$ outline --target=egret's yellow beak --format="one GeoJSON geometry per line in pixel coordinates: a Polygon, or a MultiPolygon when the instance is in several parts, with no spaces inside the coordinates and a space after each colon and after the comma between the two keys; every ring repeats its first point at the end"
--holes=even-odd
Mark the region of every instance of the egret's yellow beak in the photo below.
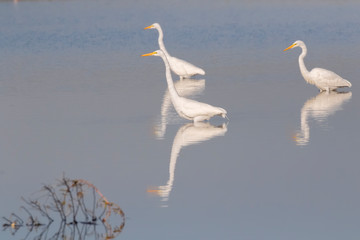
{"type": "Polygon", "coordinates": [[[287,48],[282,51],[286,51],[294,47],[296,44],[295,43],[291,45],[287,48]]]}
{"type": "Polygon", "coordinates": [[[144,30],[147,29],[153,28],[155,26],[151,25],[149,26],[144,28],[144,30]]]}
{"type": "Polygon", "coordinates": [[[156,51],[154,52],[141,55],[142,57],[146,56],[150,56],[156,54],[157,52],[156,51]]]}

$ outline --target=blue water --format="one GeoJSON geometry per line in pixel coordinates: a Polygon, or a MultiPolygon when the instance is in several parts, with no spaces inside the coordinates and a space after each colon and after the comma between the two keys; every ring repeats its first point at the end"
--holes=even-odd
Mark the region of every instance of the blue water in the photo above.
{"type": "MultiPolygon", "coordinates": [[[[360,4],[355,1],[312,1],[308,3],[280,1],[159,1],[153,2],[141,1],[70,1],[0,1],[0,132],[0,215],[8,217],[13,211],[23,216],[21,197],[32,197],[45,184],[53,184],[65,174],[70,178],[81,178],[92,182],[110,200],[118,204],[126,214],[126,224],[118,239],[318,239],[357,239],[359,234],[359,166],[360,145],[358,126],[360,118],[359,80],[360,4]],[[142,30],[157,21],[163,26],[165,46],[172,55],[189,61],[205,69],[206,75],[177,85],[187,97],[225,108],[228,112],[229,121],[218,118],[211,119],[210,124],[195,126],[177,116],[166,94],[165,69],[161,59],[154,57],[141,58],[140,55],[158,49],[156,30],[142,30]],[[353,87],[340,94],[319,94],[317,88],[306,83],[300,74],[297,59],[301,49],[282,51],[299,38],[307,44],[308,52],[305,62],[308,68],[319,67],[330,69],[352,82],[353,87]]],[[[0,239],[23,239],[28,232],[24,228],[13,236],[7,231],[0,231],[0,239]]]]}

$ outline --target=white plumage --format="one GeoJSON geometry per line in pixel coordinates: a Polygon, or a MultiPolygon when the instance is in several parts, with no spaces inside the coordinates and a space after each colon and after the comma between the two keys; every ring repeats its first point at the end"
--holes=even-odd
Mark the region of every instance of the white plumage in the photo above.
{"type": "Polygon", "coordinates": [[[160,48],[163,52],[167,58],[168,61],[170,65],[171,70],[176,74],[180,76],[181,79],[185,78],[189,78],[193,76],[198,74],[201,75],[205,75],[205,71],[202,69],[184,60],[174,57],[171,56],[167,51],[164,45],[163,38],[163,32],[161,27],[159,23],[155,23],[143,29],[157,29],[159,33],[158,43],[160,48]]]}
{"type": "Polygon", "coordinates": [[[295,47],[299,47],[303,50],[299,57],[299,64],[301,73],[305,80],[307,82],[314,85],[320,89],[320,91],[330,91],[345,87],[350,87],[353,85],[349,81],[344,79],[335,73],[331,71],[325,69],[319,68],[314,68],[309,72],[306,68],[304,63],[304,59],[307,53],[307,49],[305,43],[299,40],[294,42],[294,43],[284,50],[285,51],[295,47]]]}
{"type": "MultiPolygon", "coordinates": [[[[167,86],[164,94],[162,103],[161,108],[161,119],[155,127],[154,132],[157,138],[161,139],[165,136],[166,128],[167,124],[172,121],[172,116],[175,116],[177,120],[177,115],[170,114],[170,108],[172,104],[169,92],[167,86]]],[[[174,85],[179,95],[180,96],[185,97],[198,95],[204,91],[205,85],[205,79],[201,79],[197,80],[193,79],[183,79],[175,82],[174,81],[174,85]]]]}
{"type": "Polygon", "coordinates": [[[156,56],[160,56],[163,60],[165,64],[166,70],[166,78],[168,86],[170,97],[175,109],[180,116],[186,119],[196,122],[207,120],[214,116],[219,115],[225,118],[227,113],[225,109],[219,107],[215,107],[211,105],[193,100],[182,97],[179,96],[176,90],[171,76],[170,67],[167,58],[161,49],[151,53],[141,55],[144,56],[149,56],[153,55],[156,56]]]}

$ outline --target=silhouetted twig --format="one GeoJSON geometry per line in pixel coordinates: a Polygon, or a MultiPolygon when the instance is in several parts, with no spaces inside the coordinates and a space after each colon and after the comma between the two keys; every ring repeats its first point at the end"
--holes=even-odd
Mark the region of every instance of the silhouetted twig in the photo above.
{"type": "Polygon", "coordinates": [[[116,237],[123,229],[125,225],[125,215],[121,208],[116,204],[110,201],[91,183],[83,179],[79,179],[73,180],[63,177],[55,187],[48,185],[43,185],[43,191],[45,195],[40,196],[37,200],[21,198],[27,207],[23,206],[21,207],[28,215],[26,224],[24,225],[24,220],[19,216],[14,213],[10,214],[10,218],[2,217],[6,221],[3,225],[4,230],[10,228],[13,236],[21,226],[28,226],[28,231],[27,237],[33,229],[43,226],[43,230],[35,239],[45,239],[49,228],[54,219],[51,215],[54,213],[60,217],[60,225],[58,231],[49,239],[63,239],[69,237],[72,239],[84,239],[89,234],[99,236],[96,232],[97,219],[100,219],[105,231],[104,239],[111,239],[116,237]],[[121,218],[121,224],[113,227],[108,220],[112,214],[121,218]],[[47,224],[38,219],[36,213],[47,219],[47,224]],[[91,226],[93,226],[93,230],[89,231],[91,226]],[[67,235],[68,231],[70,231],[70,236],[67,235]],[[80,222],[82,226],[77,226],[80,222]],[[91,207],[86,206],[90,203],[91,207]]]}

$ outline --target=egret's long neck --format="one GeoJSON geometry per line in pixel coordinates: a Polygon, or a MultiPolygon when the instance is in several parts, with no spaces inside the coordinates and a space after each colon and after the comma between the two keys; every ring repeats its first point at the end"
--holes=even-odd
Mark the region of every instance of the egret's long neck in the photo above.
{"type": "Polygon", "coordinates": [[[304,59],[307,54],[307,49],[305,45],[304,45],[300,47],[302,48],[302,52],[299,57],[299,65],[301,73],[304,78],[308,83],[313,84],[313,82],[310,77],[310,74],[306,67],[304,63],[304,59]]]}
{"type": "Polygon", "coordinates": [[[166,78],[168,86],[168,91],[169,89],[170,96],[173,101],[179,98],[179,96],[175,88],[172,78],[170,69],[170,65],[169,64],[166,56],[164,55],[160,55],[162,58],[165,64],[166,72],[166,78]]]}
{"type": "Polygon", "coordinates": [[[159,32],[158,43],[160,48],[164,53],[166,57],[169,57],[170,56],[165,47],[163,40],[163,32],[161,28],[157,28],[158,32],[159,32]]]}

